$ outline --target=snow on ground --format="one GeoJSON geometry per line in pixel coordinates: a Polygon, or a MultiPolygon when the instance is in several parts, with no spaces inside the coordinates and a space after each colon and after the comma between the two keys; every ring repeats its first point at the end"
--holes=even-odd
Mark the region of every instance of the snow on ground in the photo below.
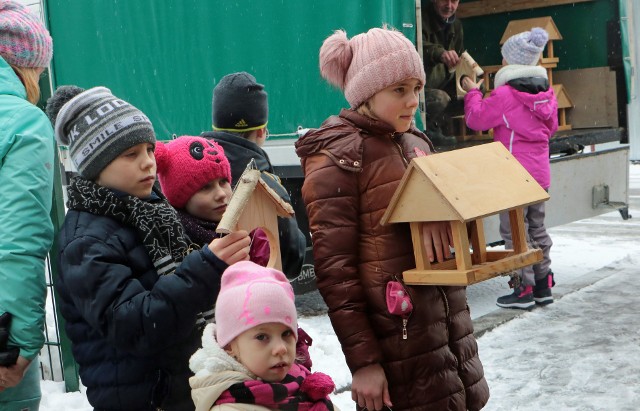
{"type": "MultiPolygon", "coordinates": [[[[484,411],[523,410],[637,410],[640,402],[640,363],[634,359],[640,358],[640,321],[637,315],[636,279],[640,272],[640,206],[629,210],[637,218],[624,221],[616,212],[550,229],[554,245],[552,250],[553,268],[561,282],[554,288],[554,295],[563,297],[550,306],[520,313],[518,317],[492,329],[478,339],[480,355],[491,391],[491,398],[484,411]]],[[[354,409],[349,388],[351,377],[338,342],[326,316],[300,317],[300,324],[315,340],[310,350],[315,370],[325,372],[333,378],[338,392],[332,397],[336,405],[343,410],[354,409]]],[[[77,410],[82,411],[92,410],[83,392],[64,393],[64,382],[43,381],[41,411],[77,410]]],[[[474,320],[479,316],[473,311],[488,315],[499,310],[493,305],[497,296],[508,292],[505,278],[499,278],[469,291],[469,302],[474,320]]],[[[630,204],[640,204],[640,165],[630,165],[630,204]]]]}

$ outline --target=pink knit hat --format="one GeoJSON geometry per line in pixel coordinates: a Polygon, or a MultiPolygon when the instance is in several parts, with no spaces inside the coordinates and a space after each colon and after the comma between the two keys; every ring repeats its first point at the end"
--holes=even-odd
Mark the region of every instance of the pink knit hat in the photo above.
{"type": "Polygon", "coordinates": [[[267,323],[280,323],[291,328],[297,340],[297,313],[294,301],[294,292],[285,275],[280,271],[270,268],[266,268],[249,261],[243,261],[234,264],[227,268],[222,275],[220,291],[215,305],[216,339],[219,345],[223,348],[239,335],[256,326],[267,323]]]}
{"type": "Polygon", "coordinates": [[[423,65],[415,46],[399,31],[382,28],[374,28],[365,33],[358,34],[349,40],[345,31],[339,29],[326,39],[320,49],[319,61],[321,74],[327,81],[341,89],[352,108],[357,108],[376,93],[397,82],[410,78],[416,78],[425,84],[425,74],[423,65]]]}
{"type": "Polygon", "coordinates": [[[231,184],[231,171],[229,162],[224,153],[224,149],[214,141],[199,136],[182,136],[167,143],[157,142],[155,150],[158,177],[162,190],[170,204],[176,208],[184,208],[189,199],[199,190],[208,183],[217,178],[226,178],[231,184]]]}
{"type": "Polygon", "coordinates": [[[9,64],[19,67],[40,68],[48,66],[52,56],[52,40],[46,28],[39,18],[32,14],[26,6],[14,0],[0,0],[0,54],[9,64]]]}

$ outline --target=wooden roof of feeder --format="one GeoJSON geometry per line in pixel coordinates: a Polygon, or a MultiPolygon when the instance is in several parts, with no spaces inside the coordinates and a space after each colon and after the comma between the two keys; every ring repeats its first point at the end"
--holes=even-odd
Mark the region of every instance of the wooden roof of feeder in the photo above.
{"type": "Polygon", "coordinates": [[[548,194],[501,143],[495,142],[472,147],[415,158],[411,162],[400,183],[382,219],[382,224],[400,222],[454,221],[466,222],[518,207],[526,206],[548,200],[548,194]]]}
{"type": "Polygon", "coordinates": [[[562,84],[553,84],[552,87],[556,96],[557,101],[559,109],[575,107],[565,88],[562,84]]]}
{"type": "Polygon", "coordinates": [[[247,169],[241,176],[232,196],[226,211],[217,227],[216,231],[220,233],[229,233],[235,230],[239,220],[245,211],[249,214],[257,213],[258,210],[251,210],[250,208],[262,208],[267,205],[260,201],[253,205],[250,200],[255,193],[263,193],[267,200],[274,205],[277,216],[284,217],[291,217],[295,214],[292,206],[284,200],[262,180],[260,171],[255,169],[247,169]]]}
{"type": "Polygon", "coordinates": [[[549,15],[545,17],[542,17],[518,20],[513,20],[509,22],[500,41],[501,45],[505,43],[508,38],[516,34],[528,31],[535,27],[540,27],[546,30],[549,36],[549,41],[558,40],[562,40],[562,36],[559,31],[553,20],[549,15]]]}

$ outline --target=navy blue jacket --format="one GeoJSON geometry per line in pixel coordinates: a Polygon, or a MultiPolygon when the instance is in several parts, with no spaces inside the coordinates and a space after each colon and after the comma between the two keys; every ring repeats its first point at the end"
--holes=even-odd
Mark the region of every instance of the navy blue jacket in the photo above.
{"type": "Polygon", "coordinates": [[[86,387],[89,403],[98,410],[155,410],[157,406],[167,410],[193,409],[188,382],[190,374],[188,360],[199,346],[201,336],[195,325],[197,313],[212,309],[219,291],[221,274],[227,266],[207,248],[188,254],[173,275],[158,276],[144,246],[135,229],[110,218],[70,209],[59,236],[59,276],[55,283],[60,311],[66,321],[66,331],[72,342],[74,359],[79,363],[81,380],[86,387]]]}
{"type": "MultiPolygon", "coordinates": [[[[291,203],[291,197],[276,175],[266,152],[253,142],[228,132],[216,131],[200,134],[205,138],[212,139],[222,146],[231,165],[232,183],[235,187],[251,158],[255,160],[257,169],[261,171],[261,179],[286,202],[291,203]]],[[[302,266],[306,250],[306,238],[299,228],[295,218],[284,218],[278,217],[278,224],[283,272],[290,281],[299,276],[302,266]]]]}

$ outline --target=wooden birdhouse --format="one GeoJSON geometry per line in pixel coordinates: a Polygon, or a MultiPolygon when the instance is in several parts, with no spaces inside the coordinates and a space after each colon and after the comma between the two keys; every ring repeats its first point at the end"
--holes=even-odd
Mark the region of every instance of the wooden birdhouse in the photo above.
{"type": "Polygon", "coordinates": [[[461,81],[463,77],[467,76],[475,83],[477,83],[479,78],[484,74],[483,70],[471,56],[465,51],[460,55],[460,59],[458,63],[455,67],[456,87],[456,91],[458,99],[462,99],[467,93],[461,86],[461,81]]]}
{"type": "Polygon", "coordinates": [[[269,242],[270,252],[268,266],[282,271],[282,264],[280,250],[279,235],[277,217],[292,217],[295,213],[290,204],[285,201],[263,181],[259,170],[248,168],[241,176],[225,212],[215,232],[227,234],[241,229],[250,232],[258,227],[265,231],[269,242]]]}
{"type": "Polygon", "coordinates": [[[572,125],[567,123],[566,111],[574,107],[574,104],[568,94],[565,87],[561,84],[556,84],[552,86],[557,100],[558,106],[558,129],[559,131],[572,129],[572,125]]]}
{"type": "Polygon", "coordinates": [[[407,284],[420,285],[467,285],[486,280],[541,261],[542,250],[528,248],[524,223],[523,207],[550,199],[547,193],[500,142],[495,142],[477,146],[416,158],[411,161],[382,219],[382,224],[393,223],[410,223],[416,267],[403,273],[404,280],[407,284]],[[455,258],[441,263],[430,263],[425,250],[422,229],[424,222],[444,221],[449,223],[453,234],[455,258]],[[483,218],[502,212],[509,212],[513,244],[513,250],[494,251],[487,250],[484,234],[483,218]]]}

